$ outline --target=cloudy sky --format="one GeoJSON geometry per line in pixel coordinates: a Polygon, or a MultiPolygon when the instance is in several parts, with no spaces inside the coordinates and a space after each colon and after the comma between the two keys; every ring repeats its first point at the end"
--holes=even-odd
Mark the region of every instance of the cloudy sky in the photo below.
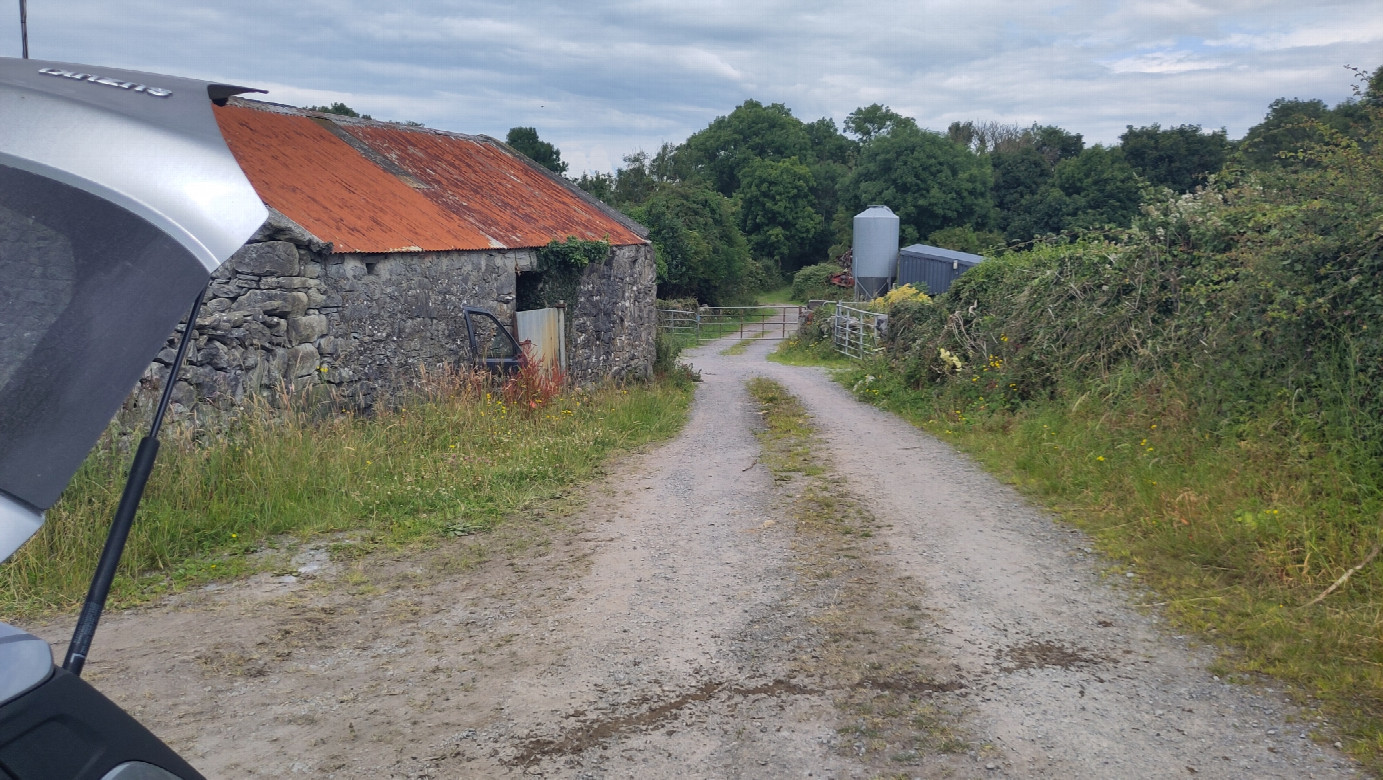
{"type": "MultiPolygon", "coordinates": [[[[1383,3],[1378,0],[959,0],[844,2],[840,0],[375,0],[236,0],[27,0],[31,57],[215,79],[271,90],[266,99],[297,105],[342,101],[379,119],[411,120],[447,130],[503,137],[510,126],[530,125],[559,147],[573,172],[612,169],[629,152],[683,139],[748,98],[783,103],[805,121],[827,116],[839,122],[856,107],[880,102],[939,131],[956,119],[1055,124],[1084,135],[1088,142],[1114,143],[1127,125],[1195,123],[1240,137],[1277,97],[1321,98],[1332,105],[1352,95],[1348,64],[1371,70],[1383,63],[1383,3]]],[[[10,0],[0,23],[0,56],[20,56],[17,3],[10,0]]]]}

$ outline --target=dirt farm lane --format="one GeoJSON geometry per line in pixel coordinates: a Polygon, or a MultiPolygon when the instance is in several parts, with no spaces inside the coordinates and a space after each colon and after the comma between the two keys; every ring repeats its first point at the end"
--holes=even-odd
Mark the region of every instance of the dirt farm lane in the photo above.
{"type": "MultiPolygon", "coordinates": [[[[286,571],[107,616],[98,635],[86,676],[180,751],[208,777],[467,778],[536,776],[573,778],[1172,777],[1338,777],[1360,772],[1341,752],[1310,739],[1311,728],[1275,691],[1221,682],[1206,669],[1213,658],[1138,609],[1139,582],[1088,551],[1088,543],[937,440],[853,399],[821,370],[767,363],[767,341],[738,356],[720,355],[724,341],[685,355],[702,374],[689,424],[676,440],[624,459],[581,496],[504,525],[486,541],[497,552],[479,556],[475,539],[450,540],[424,552],[329,560],[324,551],[305,550],[286,571]],[[785,385],[814,417],[822,474],[777,478],[760,460],[760,414],[744,385],[758,375],[785,385]],[[823,494],[849,519],[847,534],[823,529],[796,510],[805,494],[823,494]]],[[[70,621],[29,629],[53,641],[69,635],[70,621]]]]}

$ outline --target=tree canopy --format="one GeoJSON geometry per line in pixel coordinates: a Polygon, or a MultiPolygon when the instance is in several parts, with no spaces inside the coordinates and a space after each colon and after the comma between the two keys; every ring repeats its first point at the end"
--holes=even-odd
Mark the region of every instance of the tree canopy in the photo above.
{"type": "Polygon", "coordinates": [[[565,174],[568,169],[568,164],[561,160],[560,151],[552,144],[541,140],[535,127],[515,127],[510,129],[506,137],[506,143],[510,146],[544,167],[558,174],[565,174]]]}
{"type": "Polygon", "coordinates": [[[988,224],[993,209],[990,196],[991,174],[988,160],[937,133],[921,130],[912,123],[902,123],[883,134],[875,134],[862,148],[850,183],[852,208],[857,211],[870,204],[887,204],[899,216],[902,241],[909,244],[943,228],[962,225],[984,226],[988,224]]]}
{"type": "Polygon", "coordinates": [[[687,168],[688,175],[702,179],[722,195],[733,196],[739,188],[741,170],[756,160],[782,161],[792,157],[806,159],[810,157],[811,140],[806,128],[785,105],[777,103],[766,106],[752,99],[746,101],[729,114],[713,120],[708,127],[691,135],[679,150],[678,155],[687,168]]]}
{"type": "Polygon", "coordinates": [[[800,267],[829,260],[851,246],[852,216],[875,202],[889,206],[900,218],[900,238],[906,243],[922,240],[966,251],[1006,251],[1043,235],[1128,227],[1159,186],[1183,193],[1207,183],[1230,162],[1242,168],[1278,170],[1317,164],[1298,151],[1332,133],[1342,138],[1363,139],[1370,120],[1369,108],[1383,99],[1383,69],[1360,71],[1356,97],[1333,108],[1318,100],[1280,99],[1240,143],[1231,141],[1223,129],[1207,131],[1195,124],[1128,126],[1117,146],[1087,146],[1082,135],[1058,126],[982,120],[952,122],[944,134],[922,129],[914,119],[880,103],[855,108],[839,125],[829,117],[803,122],[786,105],[747,100],[678,144],[664,143],[656,152],[634,151],[614,173],[583,173],[578,185],[650,225],[661,261],[660,290],[722,302],[759,284],[771,284],[800,267]],[[728,247],[727,254],[716,254],[713,245],[728,247]]]}
{"type": "Polygon", "coordinates": [[[1150,184],[1169,188],[1178,192],[1188,192],[1205,183],[1209,175],[1220,170],[1229,156],[1230,146],[1225,129],[1205,133],[1199,125],[1187,124],[1164,129],[1155,123],[1149,126],[1136,128],[1130,125],[1120,139],[1124,157],[1131,167],[1150,184]]]}
{"type": "Polygon", "coordinates": [[[721,305],[736,303],[763,284],[763,276],[752,258],[744,236],[737,225],[733,202],[702,184],[679,186],[665,185],[657,186],[643,203],[629,209],[629,214],[649,228],[658,268],[659,297],[693,297],[705,303],[721,305]]]}
{"type": "Polygon", "coordinates": [[[816,209],[816,199],[813,195],[815,181],[809,168],[795,157],[782,161],[759,159],[751,162],[741,171],[741,187],[737,193],[741,227],[756,256],[771,263],[781,271],[790,273],[814,260],[824,236],[825,221],[816,209]]]}
{"type": "Polygon", "coordinates": [[[373,118],[367,114],[362,115],[343,102],[335,102],[329,105],[307,106],[306,110],[322,113],[327,113],[342,116],[372,120],[373,118]]]}

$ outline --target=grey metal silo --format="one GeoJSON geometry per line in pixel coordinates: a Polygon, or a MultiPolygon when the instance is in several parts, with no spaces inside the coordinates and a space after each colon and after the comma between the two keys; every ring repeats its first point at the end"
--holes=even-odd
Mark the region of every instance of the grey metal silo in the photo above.
{"type": "Polygon", "coordinates": [[[899,250],[899,219],[886,205],[872,205],[854,217],[852,249],[853,260],[852,273],[855,279],[857,300],[873,299],[887,290],[889,283],[896,273],[899,250]]]}

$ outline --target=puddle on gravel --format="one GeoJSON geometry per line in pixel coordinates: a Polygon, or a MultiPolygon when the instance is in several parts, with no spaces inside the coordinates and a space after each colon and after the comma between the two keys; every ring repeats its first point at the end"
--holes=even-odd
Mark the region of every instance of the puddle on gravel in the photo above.
{"type": "Polygon", "coordinates": [[[1011,646],[999,654],[1002,671],[1008,673],[1020,670],[1047,667],[1055,667],[1069,670],[1074,668],[1104,664],[1108,659],[1089,652],[1079,647],[1070,647],[1053,641],[1032,641],[1011,646]]]}
{"type": "MultiPolygon", "coordinates": [[[[716,698],[727,699],[732,697],[802,695],[813,695],[821,692],[788,680],[780,679],[756,686],[729,686],[723,683],[710,682],[670,700],[656,704],[634,713],[587,722],[559,739],[532,739],[523,745],[518,753],[506,763],[512,766],[527,767],[544,758],[561,755],[577,755],[609,738],[627,733],[653,730],[688,706],[716,698]]],[[[636,707],[651,702],[648,697],[627,702],[625,707],[636,707]]],[[[567,717],[582,717],[585,711],[579,711],[567,717]]]]}

